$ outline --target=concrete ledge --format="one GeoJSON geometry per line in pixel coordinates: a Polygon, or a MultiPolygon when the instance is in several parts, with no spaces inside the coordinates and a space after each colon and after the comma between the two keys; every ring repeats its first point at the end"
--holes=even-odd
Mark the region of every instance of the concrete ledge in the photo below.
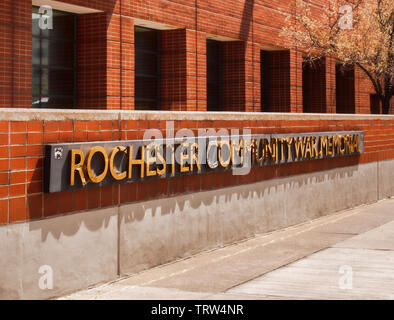
{"type": "Polygon", "coordinates": [[[378,162],[378,189],[379,199],[383,199],[388,198],[394,195],[394,161],[392,160],[386,160],[388,161],[384,161],[378,162]]]}
{"type": "Polygon", "coordinates": [[[48,121],[55,120],[139,120],[233,120],[381,120],[394,121],[394,115],[379,115],[357,114],[325,114],[309,113],[274,113],[252,112],[205,112],[183,111],[139,111],[135,110],[131,111],[123,110],[66,110],[42,109],[2,108],[0,111],[0,121],[15,121],[44,120],[48,121]]]}

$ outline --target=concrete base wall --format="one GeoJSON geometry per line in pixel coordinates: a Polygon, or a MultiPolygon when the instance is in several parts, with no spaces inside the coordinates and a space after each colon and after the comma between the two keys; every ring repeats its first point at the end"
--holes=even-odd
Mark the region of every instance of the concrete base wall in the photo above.
{"type": "Polygon", "coordinates": [[[120,275],[130,274],[177,259],[186,257],[204,250],[218,247],[259,234],[301,223],[337,211],[377,201],[394,195],[394,160],[372,163],[267,181],[252,184],[149,201],[41,220],[28,223],[13,224],[0,227],[0,299],[10,299],[49,298],[84,288],[94,284],[115,279],[120,275]],[[53,289],[40,289],[39,283],[44,274],[39,274],[40,266],[49,265],[53,271],[53,289]]]}
{"type": "Polygon", "coordinates": [[[114,208],[101,210],[94,212],[86,212],[72,215],[42,220],[28,223],[12,224],[0,228],[0,299],[42,299],[57,296],[67,292],[84,288],[99,282],[115,279],[117,275],[118,255],[117,251],[118,243],[118,217],[114,208]],[[49,274],[45,268],[39,272],[42,266],[50,266],[53,272],[53,289],[41,290],[39,284],[40,278],[49,274]]]}

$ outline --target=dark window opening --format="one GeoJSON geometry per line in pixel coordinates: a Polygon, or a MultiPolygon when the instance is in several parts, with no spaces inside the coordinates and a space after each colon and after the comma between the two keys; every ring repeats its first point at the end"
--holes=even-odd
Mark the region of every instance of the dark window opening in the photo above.
{"type": "Polygon", "coordinates": [[[222,42],[208,39],[206,43],[207,61],[207,111],[222,111],[222,42]]]}
{"type": "Polygon", "coordinates": [[[152,29],[136,26],[135,29],[135,110],[160,110],[160,31],[152,29]]]}
{"type": "Polygon", "coordinates": [[[38,7],[33,7],[32,16],[32,107],[43,108],[77,108],[77,18],[75,14],[53,10],[53,24],[52,29],[43,29],[39,27],[39,21],[43,18],[39,11],[38,7]]]}
{"type": "Polygon", "coordinates": [[[380,100],[378,95],[376,94],[370,94],[370,113],[373,114],[380,114],[382,113],[381,108],[380,100]]]}
{"type": "Polygon", "coordinates": [[[262,50],[260,54],[261,79],[261,111],[264,112],[269,112],[270,110],[270,55],[269,51],[266,51],[262,50]]]}
{"type": "Polygon", "coordinates": [[[351,114],[355,113],[355,99],[354,66],[344,66],[336,63],[336,109],[337,113],[347,113],[351,114]]]}

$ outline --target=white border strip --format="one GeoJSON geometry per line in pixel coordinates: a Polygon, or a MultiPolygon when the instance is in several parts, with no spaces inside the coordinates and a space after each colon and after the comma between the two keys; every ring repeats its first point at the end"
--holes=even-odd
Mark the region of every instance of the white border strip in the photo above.
{"type": "Polygon", "coordinates": [[[274,113],[252,112],[207,112],[185,111],[148,111],[126,110],[93,110],[80,109],[76,110],[58,109],[42,109],[20,108],[0,108],[0,121],[22,121],[45,120],[120,120],[230,120],[240,121],[245,120],[381,120],[394,121],[394,115],[347,114],[332,114],[310,113],[274,113]]]}

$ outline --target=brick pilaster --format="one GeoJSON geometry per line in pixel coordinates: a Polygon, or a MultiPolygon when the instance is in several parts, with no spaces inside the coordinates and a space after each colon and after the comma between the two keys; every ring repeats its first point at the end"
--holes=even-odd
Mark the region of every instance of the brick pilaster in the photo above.
{"type": "Polygon", "coordinates": [[[295,50],[291,49],[289,53],[290,59],[290,106],[289,110],[285,110],[288,112],[302,112],[303,110],[302,84],[302,60],[303,62],[302,52],[295,50]]]}
{"type": "Polygon", "coordinates": [[[326,84],[326,113],[336,113],[336,90],[335,71],[336,59],[327,56],[325,59],[326,84]]]}
{"type": "MultiPolygon", "coordinates": [[[[222,63],[223,69],[222,73],[223,103],[223,111],[245,111],[246,95],[246,85],[247,87],[245,76],[246,71],[245,54],[246,49],[245,47],[245,43],[241,41],[231,41],[227,42],[223,42],[222,45],[223,50],[222,55],[223,62],[222,63]]],[[[253,88],[248,83],[248,92],[250,93],[253,88]]],[[[251,102],[250,97],[248,97],[249,103],[251,102]]]]}

